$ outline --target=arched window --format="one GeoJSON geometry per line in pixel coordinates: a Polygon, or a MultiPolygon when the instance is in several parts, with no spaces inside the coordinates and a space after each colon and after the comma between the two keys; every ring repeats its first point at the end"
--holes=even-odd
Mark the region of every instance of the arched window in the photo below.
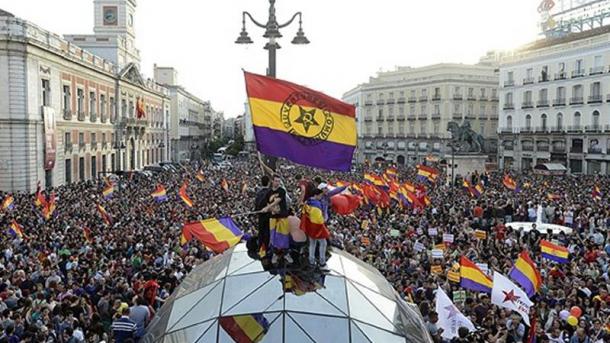
{"type": "Polygon", "coordinates": [[[527,114],[525,118],[525,128],[528,130],[532,129],[531,128],[531,115],[527,114]]]}
{"type": "Polygon", "coordinates": [[[507,128],[512,128],[512,116],[508,115],[506,119],[506,124],[507,128]]]}
{"type": "Polygon", "coordinates": [[[563,122],[563,116],[561,112],[557,114],[557,128],[560,132],[562,130],[563,122]]]}
{"type": "Polygon", "coordinates": [[[592,125],[594,129],[598,129],[599,127],[599,122],[600,114],[597,110],[593,112],[592,117],[592,125]]]}
{"type": "Polygon", "coordinates": [[[507,105],[511,105],[513,102],[513,94],[511,92],[507,92],[509,93],[506,93],[505,98],[505,102],[507,105]]]}
{"type": "Polygon", "coordinates": [[[574,119],[573,124],[577,130],[580,127],[581,123],[581,116],[580,112],[575,112],[574,115],[574,119]]]}
{"type": "Polygon", "coordinates": [[[541,117],[541,124],[543,132],[546,132],[547,128],[547,116],[546,114],[542,114],[541,117]]]}

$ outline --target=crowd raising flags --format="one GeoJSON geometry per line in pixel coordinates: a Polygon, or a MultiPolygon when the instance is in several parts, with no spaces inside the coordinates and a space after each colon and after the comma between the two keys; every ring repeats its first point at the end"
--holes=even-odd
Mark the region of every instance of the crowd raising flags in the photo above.
{"type": "Polygon", "coordinates": [[[507,188],[516,192],[520,191],[519,190],[516,182],[510,175],[506,174],[503,179],[503,185],[507,188]]]}
{"type": "Polygon", "coordinates": [[[5,211],[12,211],[14,208],[14,197],[11,195],[7,195],[9,196],[6,196],[2,203],[2,209],[5,211]]]}
{"type": "Polygon", "coordinates": [[[159,203],[167,200],[167,196],[165,188],[164,189],[163,185],[159,184],[151,195],[155,201],[159,203]]]}
{"type": "Polygon", "coordinates": [[[179,196],[182,200],[189,208],[193,207],[193,202],[189,196],[188,197],[187,190],[188,184],[185,180],[183,184],[180,188],[179,191],[179,196]]]}
{"type": "Polygon", "coordinates": [[[23,227],[20,225],[14,220],[12,220],[10,225],[9,226],[9,231],[8,229],[9,234],[20,239],[26,238],[23,231],[23,227]]]}
{"type": "Polygon", "coordinates": [[[277,157],[282,157],[299,164],[329,170],[350,171],[354,152],[357,142],[355,107],[317,91],[286,81],[245,72],[246,89],[251,112],[254,132],[258,151],[264,154],[277,157]]]}

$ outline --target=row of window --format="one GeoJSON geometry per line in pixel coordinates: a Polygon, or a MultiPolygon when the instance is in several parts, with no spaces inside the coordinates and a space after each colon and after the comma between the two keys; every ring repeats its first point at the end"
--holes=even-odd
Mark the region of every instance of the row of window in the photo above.
{"type": "MultiPolygon", "coordinates": [[[[92,132],[88,133],[84,132],[78,132],[78,142],[73,142],[72,139],[72,132],[64,132],[64,145],[67,149],[72,147],[76,143],[80,146],[85,145],[87,142],[86,138],[89,138],[89,143],[94,144],[101,143],[102,145],[107,144],[113,145],[115,142],[115,134],[102,132],[100,135],[100,139],[98,142],[98,136],[96,132],[92,132]]],[[[159,145],[163,140],[163,134],[148,134],[150,135],[147,140],[149,142],[154,146],[159,145]]]]}
{"type": "MultiPolygon", "coordinates": [[[[590,84],[589,97],[589,102],[600,102],[603,100],[601,86],[601,82],[594,82],[590,84]]],[[[570,104],[580,104],[584,103],[584,88],[582,84],[578,84],[573,86],[570,100],[570,104]]],[[[555,96],[554,105],[566,105],[566,87],[557,87],[555,91],[555,96]]],[[[545,88],[538,91],[538,99],[537,106],[549,106],[549,90],[545,88]]],[[[523,91],[523,107],[534,107],[533,97],[533,93],[531,90],[523,91]]],[[[504,109],[514,109],[513,98],[513,92],[506,92],[504,100],[504,109]]]]}
{"type": "MultiPolygon", "coordinates": [[[[576,77],[580,77],[584,76],[586,72],[586,68],[584,59],[578,59],[573,63],[573,67],[571,75],[567,75],[567,66],[565,62],[559,62],[556,66],[556,72],[554,76],[555,80],[565,79],[570,76],[573,78],[576,77]]],[[[552,70],[551,70],[549,65],[542,65],[539,70],[535,71],[534,68],[527,68],[525,77],[523,80],[523,84],[530,84],[535,82],[534,75],[535,72],[539,72],[538,82],[544,82],[549,81],[552,70]]],[[[593,64],[589,71],[590,75],[600,74],[604,72],[603,55],[598,55],[593,57],[593,64]]],[[[504,85],[505,87],[514,86],[515,82],[514,75],[514,71],[507,71],[506,78],[504,85]]]]}
{"type": "MultiPolygon", "coordinates": [[[[591,115],[591,121],[589,127],[592,129],[601,129],[600,116],[599,111],[593,111],[591,115]]],[[[572,125],[568,128],[579,129],[582,127],[581,124],[582,117],[581,113],[577,111],[573,114],[572,119],[572,125]]],[[[555,124],[554,129],[560,130],[566,128],[565,126],[563,114],[560,111],[555,117],[555,124]]],[[[548,122],[548,117],[546,113],[540,115],[539,121],[541,125],[539,127],[542,131],[546,131],[549,129],[548,122]]],[[[532,114],[525,114],[525,122],[524,129],[529,130],[533,130],[532,123],[532,114]]],[[[510,114],[506,118],[506,129],[513,129],[513,118],[510,114]]]]}
{"type": "MultiPolygon", "coordinates": [[[[453,113],[458,114],[462,114],[464,106],[455,102],[453,108],[453,113]]],[[[475,107],[474,104],[469,104],[465,107],[467,115],[473,115],[475,111],[475,107]]],[[[485,104],[480,104],[479,109],[479,114],[484,115],[487,111],[488,106],[485,104]]],[[[420,109],[420,114],[428,114],[428,108],[427,104],[421,104],[420,109]]],[[[498,108],[496,104],[492,104],[494,105],[489,106],[490,110],[490,114],[494,115],[498,113],[498,108]]],[[[440,105],[434,105],[431,113],[440,115],[441,111],[440,109],[440,105]]],[[[409,108],[409,113],[414,116],[416,113],[416,106],[412,104],[409,108]]],[[[389,105],[387,113],[390,117],[394,115],[394,107],[389,105]]],[[[405,106],[399,106],[398,114],[401,116],[405,115],[405,106]]],[[[380,107],[377,111],[377,115],[382,118],[384,114],[384,109],[380,107]]],[[[365,111],[366,117],[370,118],[372,114],[372,110],[368,107],[365,111]]]]}
{"type": "MultiPolygon", "coordinates": [[[[398,135],[405,135],[405,125],[400,122],[395,132],[395,126],[389,124],[385,130],[383,125],[378,125],[375,133],[373,125],[364,125],[364,135],[369,136],[376,134],[378,135],[382,135],[386,134],[391,135],[397,134],[398,135]]],[[[432,126],[433,130],[431,133],[435,135],[440,135],[441,131],[440,121],[435,121],[432,126]]],[[[428,133],[428,125],[424,122],[420,122],[419,127],[419,133],[424,134],[428,133]]],[[[408,125],[408,134],[412,135],[416,133],[416,126],[413,122],[408,125]]],[[[485,122],[480,122],[480,129],[478,133],[482,135],[485,133],[485,122]]]]}
{"type": "MultiPolygon", "coordinates": [[[[62,104],[65,120],[71,120],[73,112],[77,114],[79,120],[84,121],[86,113],[85,105],[89,105],[87,107],[91,122],[97,122],[98,106],[99,104],[99,113],[101,121],[105,122],[109,113],[111,122],[116,119],[116,104],[114,96],[108,96],[105,94],[99,94],[99,99],[95,91],[90,91],[87,97],[83,88],[76,88],[75,108],[73,108],[72,86],[63,84],[62,89],[63,93],[62,104]]],[[[161,128],[163,121],[163,113],[162,109],[155,106],[145,105],[145,115],[152,120],[151,125],[161,128]]],[[[43,106],[52,106],[51,88],[49,79],[41,79],[41,94],[43,106]]],[[[130,99],[128,103],[126,99],[121,99],[121,113],[124,118],[134,118],[136,110],[134,100],[130,99]]]]}
{"type": "MultiPolygon", "coordinates": [[[[478,94],[475,94],[475,87],[468,87],[466,95],[468,99],[487,99],[489,93],[492,99],[497,97],[497,88],[492,88],[489,92],[489,88],[478,88],[478,94]]],[[[382,92],[377,94],[377,101],[392,100],[396,100],[395,96],[397,95],[399,99],[405,99],[405,91],[402,90],[397,92],[392,91],[387,93],[387,99],[386,97],[386,93],[382,92]]],[[[423,88],[418,91],[415,89],[410,90],[410,100],[419,99],[428,99],[428,88],[423,88]],[[417,94],[421,94],[418,99],[417,94]]],[[[441,87],[436,87],[431,91],[432,99],[441,99],[441,87]]],[[[463,97],[462,86],[453,86],[453,97],[463,97]]],[[[373,94],[366,94],[366,103],[371,104],[373,101],[373,94]]]]}

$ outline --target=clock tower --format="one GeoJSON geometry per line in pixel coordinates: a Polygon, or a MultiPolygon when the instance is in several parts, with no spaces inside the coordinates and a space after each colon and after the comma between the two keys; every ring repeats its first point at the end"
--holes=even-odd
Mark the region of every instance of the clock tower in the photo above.
{"type": "Polygon", "coordinates": [[[66,39],[83,48],[118,65],[120,69],[130,63],[135,63],[139,68],[140,59],[139,52],[135,45],[135,26],[134,19],[137,5],[136,0],[94,0],[94,35],[65,35],[66,39]]]}

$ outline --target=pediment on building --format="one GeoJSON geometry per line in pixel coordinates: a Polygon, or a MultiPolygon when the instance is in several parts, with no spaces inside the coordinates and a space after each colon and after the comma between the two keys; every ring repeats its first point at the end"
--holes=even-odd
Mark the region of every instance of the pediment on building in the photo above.
{"type": "Polygon", "coordinates": [[[146,87],[144,80],[143,80],[138,68],[134,63],[130,63],[124,67],[120,72],[119,74],[119,78],[123,79],[143,87],[146,87]]]}

